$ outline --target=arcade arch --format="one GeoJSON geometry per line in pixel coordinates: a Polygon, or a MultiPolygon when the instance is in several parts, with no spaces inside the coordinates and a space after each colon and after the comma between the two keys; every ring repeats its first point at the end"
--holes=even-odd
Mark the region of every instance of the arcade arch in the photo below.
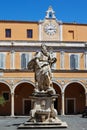
{"type": "MultiPolygon", "coordinates": [[[[13,116],[16,115],[28,115],[31,108],[31,102],[29,98],[29,95],[31,95],[35,86],[34,87],[34,83],[29,81],[20,81],[15,85],[13,90],[11,90],[11,88],[9,84],[5,82],[0,82],[0,95],[4,94],[3,93],[3,92],[7,92],[9,96],[9,101],[6,101],[6,104],[4,104],[3,109],[1,105],[0,107],[0,115],[12,115],[13,112],[13,116]],[[13,104],[13,108],[12,106],[11,104],[13,104]],[[13,96],[14,98],[11,97],[13,96]]],[[[73,114],[80,113],[82,112],[84,107],[85,107],[86,97],[85,95],[86,91],[85,85],[82,82],[78,81],[72,81],[68,83],[62,88],[60,84],[58,82],[54,81],[53,82],[53,86],[56,91],[57,94],[59,94],[58,98],[55,102],[55,107],[60,115],[62,111],[63,116],[65,114],[73,114]]]]}
{"type": "Polygon", "coordinates": [[[17,115],[29,115],[29,112],[31,108],[31,102],[29,98],[29,95],[31,95],[33,91],[34,87],[33,85],[28,82],[21,82],[19,85],[19,82],[15,88],[15,89],[14,93],[15,91],[14,99],[14,114],[17,115]]]}
{"type": "Polygon", "coordinates": [[[64,94],[65,100],[64,99],[65,104],[64,109],[65,109],[65,113],[68,114],[75,114],[82,113],[83,110],[85,106],[85,99],[86,101],[85,96],[85,89],[84,85],[80,82],[72,82],[70,83],[69,83],[65,86],[63,92],[64,90],[64,94]]]}
{"type": "Polygon", "coordinates": [[[69,82],[64,86],[62,91],[64,92],[66,88],[69,84],[76,83],[81,84],[85,91],[86,91],[86,87],[85,86],[82,82],[77,80],[74,80],[69,82]]]}
{"type": "Polygon", "coordinates": [[[10,86],[7,82],[3,81],[0,81],[0,97],[3,97],[4,99],[4,101],[2,105],[0,105],[0,116],[6,116],[11,115],[11,91],[10,86]]]}
{"type": "Polygon", "coordinates": [[[31,82],[33,81],[26,80],[22,80],[18,82],[14,85],[13,92],[14,92],[17,86],[23,83],[27,83],[33,85],[31,86],[35,87],[35,83],[31,82]]]}

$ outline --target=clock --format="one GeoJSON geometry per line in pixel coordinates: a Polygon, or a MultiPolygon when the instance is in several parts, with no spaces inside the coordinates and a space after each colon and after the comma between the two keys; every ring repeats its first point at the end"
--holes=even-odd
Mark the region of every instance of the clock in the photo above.
{"type": "Polygon", "coordinates": [[[44,28],[44,31],[49,35],[54,35],[56,32],[56,25],[55,25],[51,23],[47,24],[46,24],[44,28]]]}

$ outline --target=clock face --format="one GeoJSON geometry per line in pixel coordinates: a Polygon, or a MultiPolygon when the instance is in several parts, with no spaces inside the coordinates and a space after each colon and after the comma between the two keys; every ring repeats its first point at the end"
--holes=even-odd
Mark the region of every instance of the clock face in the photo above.
{"type": "Polygon", "coordinates": [[[44,28],[44,31],[49,35],[54,35],[56,32],[56,26],[54,24],[50,23],[48,24],[46,24],[44,28]]]}

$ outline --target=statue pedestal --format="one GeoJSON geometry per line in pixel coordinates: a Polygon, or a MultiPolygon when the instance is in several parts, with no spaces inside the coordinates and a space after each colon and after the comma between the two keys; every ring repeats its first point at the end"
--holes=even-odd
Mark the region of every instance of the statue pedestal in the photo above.
{"type": "Polygon", "coordinates": [[[56,109],[54,107],[54,102],[58,96],[57,94],[53,95],[51,95],[39,92],[40,93],[34,93],[31,97],[30,95],[31,100],[32,108],[30,112],[30,117],[28,121],[23,124],[22,124],[17,128],[20,129],[24,129],[39,128],[66,128],[67,126],[66,122],[61,122],[63,121],[59,120],[57,116],[58,116],[57,113],[56,109]]]}

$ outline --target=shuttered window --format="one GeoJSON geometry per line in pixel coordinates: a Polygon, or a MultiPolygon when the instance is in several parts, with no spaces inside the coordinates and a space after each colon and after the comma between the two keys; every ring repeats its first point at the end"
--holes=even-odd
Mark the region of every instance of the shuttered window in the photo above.
{"type": "Polygon", "coordinates": [[[21,56],[21,69],[26,69],[27,67],[28,62],[31,60],[32,56],[32,54],[30,53],[22,53],[21,56]]]}
{"type": "Polygon", "coordinates": [[[5,69],[5,54],[1,53],[0,54],[0,69],[5,69]]]}
{"type": "Polygon", "coordinates": [[[78,55],[72,54],[70,57],[70,68],[73,69],[79,69],[79,59],[78,55]]]}

